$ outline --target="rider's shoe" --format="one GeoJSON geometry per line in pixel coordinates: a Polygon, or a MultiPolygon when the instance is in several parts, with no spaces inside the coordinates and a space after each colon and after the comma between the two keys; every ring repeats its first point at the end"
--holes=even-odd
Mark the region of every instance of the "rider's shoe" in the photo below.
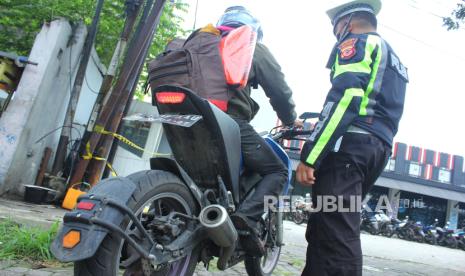
{"type": "Polygon", "coordinates": [[[241,245],[248,254],[252,256],[259,257],[263,256],[265,252],[265,248],[263,242],[259,238],[257,227],[253,227],[259,223],[253,221],[242,214],[236,213],[230,216],[231,220],[236,228],[239,232],[239,237],[241,245]]]}

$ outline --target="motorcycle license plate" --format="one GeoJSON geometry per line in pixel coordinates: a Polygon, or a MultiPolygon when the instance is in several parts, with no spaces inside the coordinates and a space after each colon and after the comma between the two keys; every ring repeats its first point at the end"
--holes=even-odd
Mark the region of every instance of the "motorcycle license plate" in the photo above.
{"type": "Polygon", "coordinates": [[[150,115],[139,113],[131,115],[122,119],[129,121],[137,121],[155,123],[164,123],[188,128],[192,126],[197,122],[203,118],[199,115],[188,115],[168,114],[164,114],[157,116],[150,115]]]}

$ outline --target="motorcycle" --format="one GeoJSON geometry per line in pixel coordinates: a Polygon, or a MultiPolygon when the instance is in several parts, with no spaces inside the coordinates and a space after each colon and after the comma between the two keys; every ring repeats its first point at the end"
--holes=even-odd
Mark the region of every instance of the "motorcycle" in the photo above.
{"type": "Polygon", "coordinates": [[[361,216],[361,222],[360,226],[361,230],[365,231],[373,235],[377,235],[379,231],[379,228],[378,221],[374,214],[370,213],[364,209],[362,209],[361,216]]]}
{"type": "Polygon", "coordinates": [[[379,227],[379,232],[377,233],[387,237],[391,237],[394,233],[394,229],[393,220],[388,216],[381,210],[379,210],[375,216],[376,220],[377,219],[379,227]]]}
{"type": "Polygon", "coordinates": [[[425,242],[430,244],[435,245],[437,244],[437,235],[436,228],[438,223],[438,219],[435,219],[435,222],[431,225],[423,227],[423,231],[425,235],[424,238],[425,242]]]}
{"type": "Polygon", "coordinates": [[[426,236],[423,230],[423,226],[421,222],[419,221],[416,222],[411,224],[411,229],[413,230],[413,234],[412,232],[408,232],[410,233],[409,239],[416,242],[423,243],[425,240],[425,236],[426,236]]]}
{"type": "Polygon", "coordinates": [[[307,202],[304,200],[296,200],[294,204],[294,209],[291,213],[291,218],[294,223],[298,224],[298,225],[303,223],[304,221],[308,221],[309,218],[311,213],[311,203],[307,202]]]}
{"type": "Polygon", "coordinates": [[[454,237],[455,237],[457,241],[458,247],[459,248],[463,250],[465,250],[465,228],[461,229],[458,230],[458,231],[454,233],[454,237]]]}
{"type": "MultiPolygon", "coordinates": [[[[105,179],[79,198],[75,209],[65,214],[63,226],[51,246],[51,251],[57,259],[63,262],[74,262],[74,275],[117,275],[122,272],[126,275],[193,275],[197,263],[202,261],[207,268],[214,257],[218,257],[217,266],[219,270],[225,270],[243,261],[248,275],[271,275],[279,259],[283,240],[282,212],[270,209],[261,217],[259,237],[265,246],[265,254],[261,257],[250,257],[240,246],[238,235],[249,235],[247,231],[237,231],[229,217],[244,200],[254,192],[253,186],[261,179],[258,174],[241,169],[241,148],[239,127],[230,117],[215,106],[185,88],[173,86],[162,86],[153,90],[153,104],[157,106],[167,139],[171,147],[174,158],[157,157],[150,160],[150,170],[138,172],[125,177],[117,177],[105,179]]],[[[267,135],[263,138],[289,168],[289,179],[281,194],[288,194],[292,172],[289,158],[279,143],[284,139],[292,139],[300,135],[309,135],[310,131],[291,129],[281,129],[267,135]]],[[[317,118],[317,113],[303,113],[300,119],[317,118]]]]}
{"type": "Polygon", "coordinates": [[[458,243],[456,238],[454,236],[454,230],[450,229],[449,228],[449,222],[447,222],[444,228],[438,227],[436,227],[437,237],[437,242],[439,245],[449,247],[454,249],[458,247],[458,243]]]}
{"type": "Polygon", "coordinates": [[[395,232],[398,238],[408,240],[412,233],[413,232],[410,226],[412,223],[413,222],[409,221],[409,217],[407,215],[404,220],[400,221],[401,220],[396,219],[396,224],[394,228],[394,232],[395,232]]]}

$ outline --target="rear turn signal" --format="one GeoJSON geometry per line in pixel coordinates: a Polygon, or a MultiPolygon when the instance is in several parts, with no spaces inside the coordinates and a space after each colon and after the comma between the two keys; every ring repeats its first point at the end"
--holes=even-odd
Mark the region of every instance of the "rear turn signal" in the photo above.
{"type": "Polygon", "coordinates": [[[62,244],[64,248],[66,248],[70,249],[76,246],[80,241],[80,232],[75,230],[70,230],[63,238],[63,242],[62,244]]]}
{"type": "Polygon", "coordinates": [[[157,102],[164,104],[175,104],[182,103],[184,100],[186,96],[184,93],[180,92],[158,92],[160,93],[156,93],[156,96],[157,102]]]}

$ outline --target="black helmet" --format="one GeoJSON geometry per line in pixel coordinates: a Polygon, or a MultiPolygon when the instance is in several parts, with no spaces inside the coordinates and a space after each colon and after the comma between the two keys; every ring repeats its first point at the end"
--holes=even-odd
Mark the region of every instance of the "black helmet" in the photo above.
{"type": "Polygon", "coordinates": [[[253,27],[257,32],[257,38],[259,41],[262,39],[263,35],[262,29],[259,20],[254,17],[247,9],[242,6],[233,6],[228,8],[227,8],[217,23],[217,26],[226,26],[230,27],[235,28],[239,27],[243,25],[248,25],[253,27]]]}

